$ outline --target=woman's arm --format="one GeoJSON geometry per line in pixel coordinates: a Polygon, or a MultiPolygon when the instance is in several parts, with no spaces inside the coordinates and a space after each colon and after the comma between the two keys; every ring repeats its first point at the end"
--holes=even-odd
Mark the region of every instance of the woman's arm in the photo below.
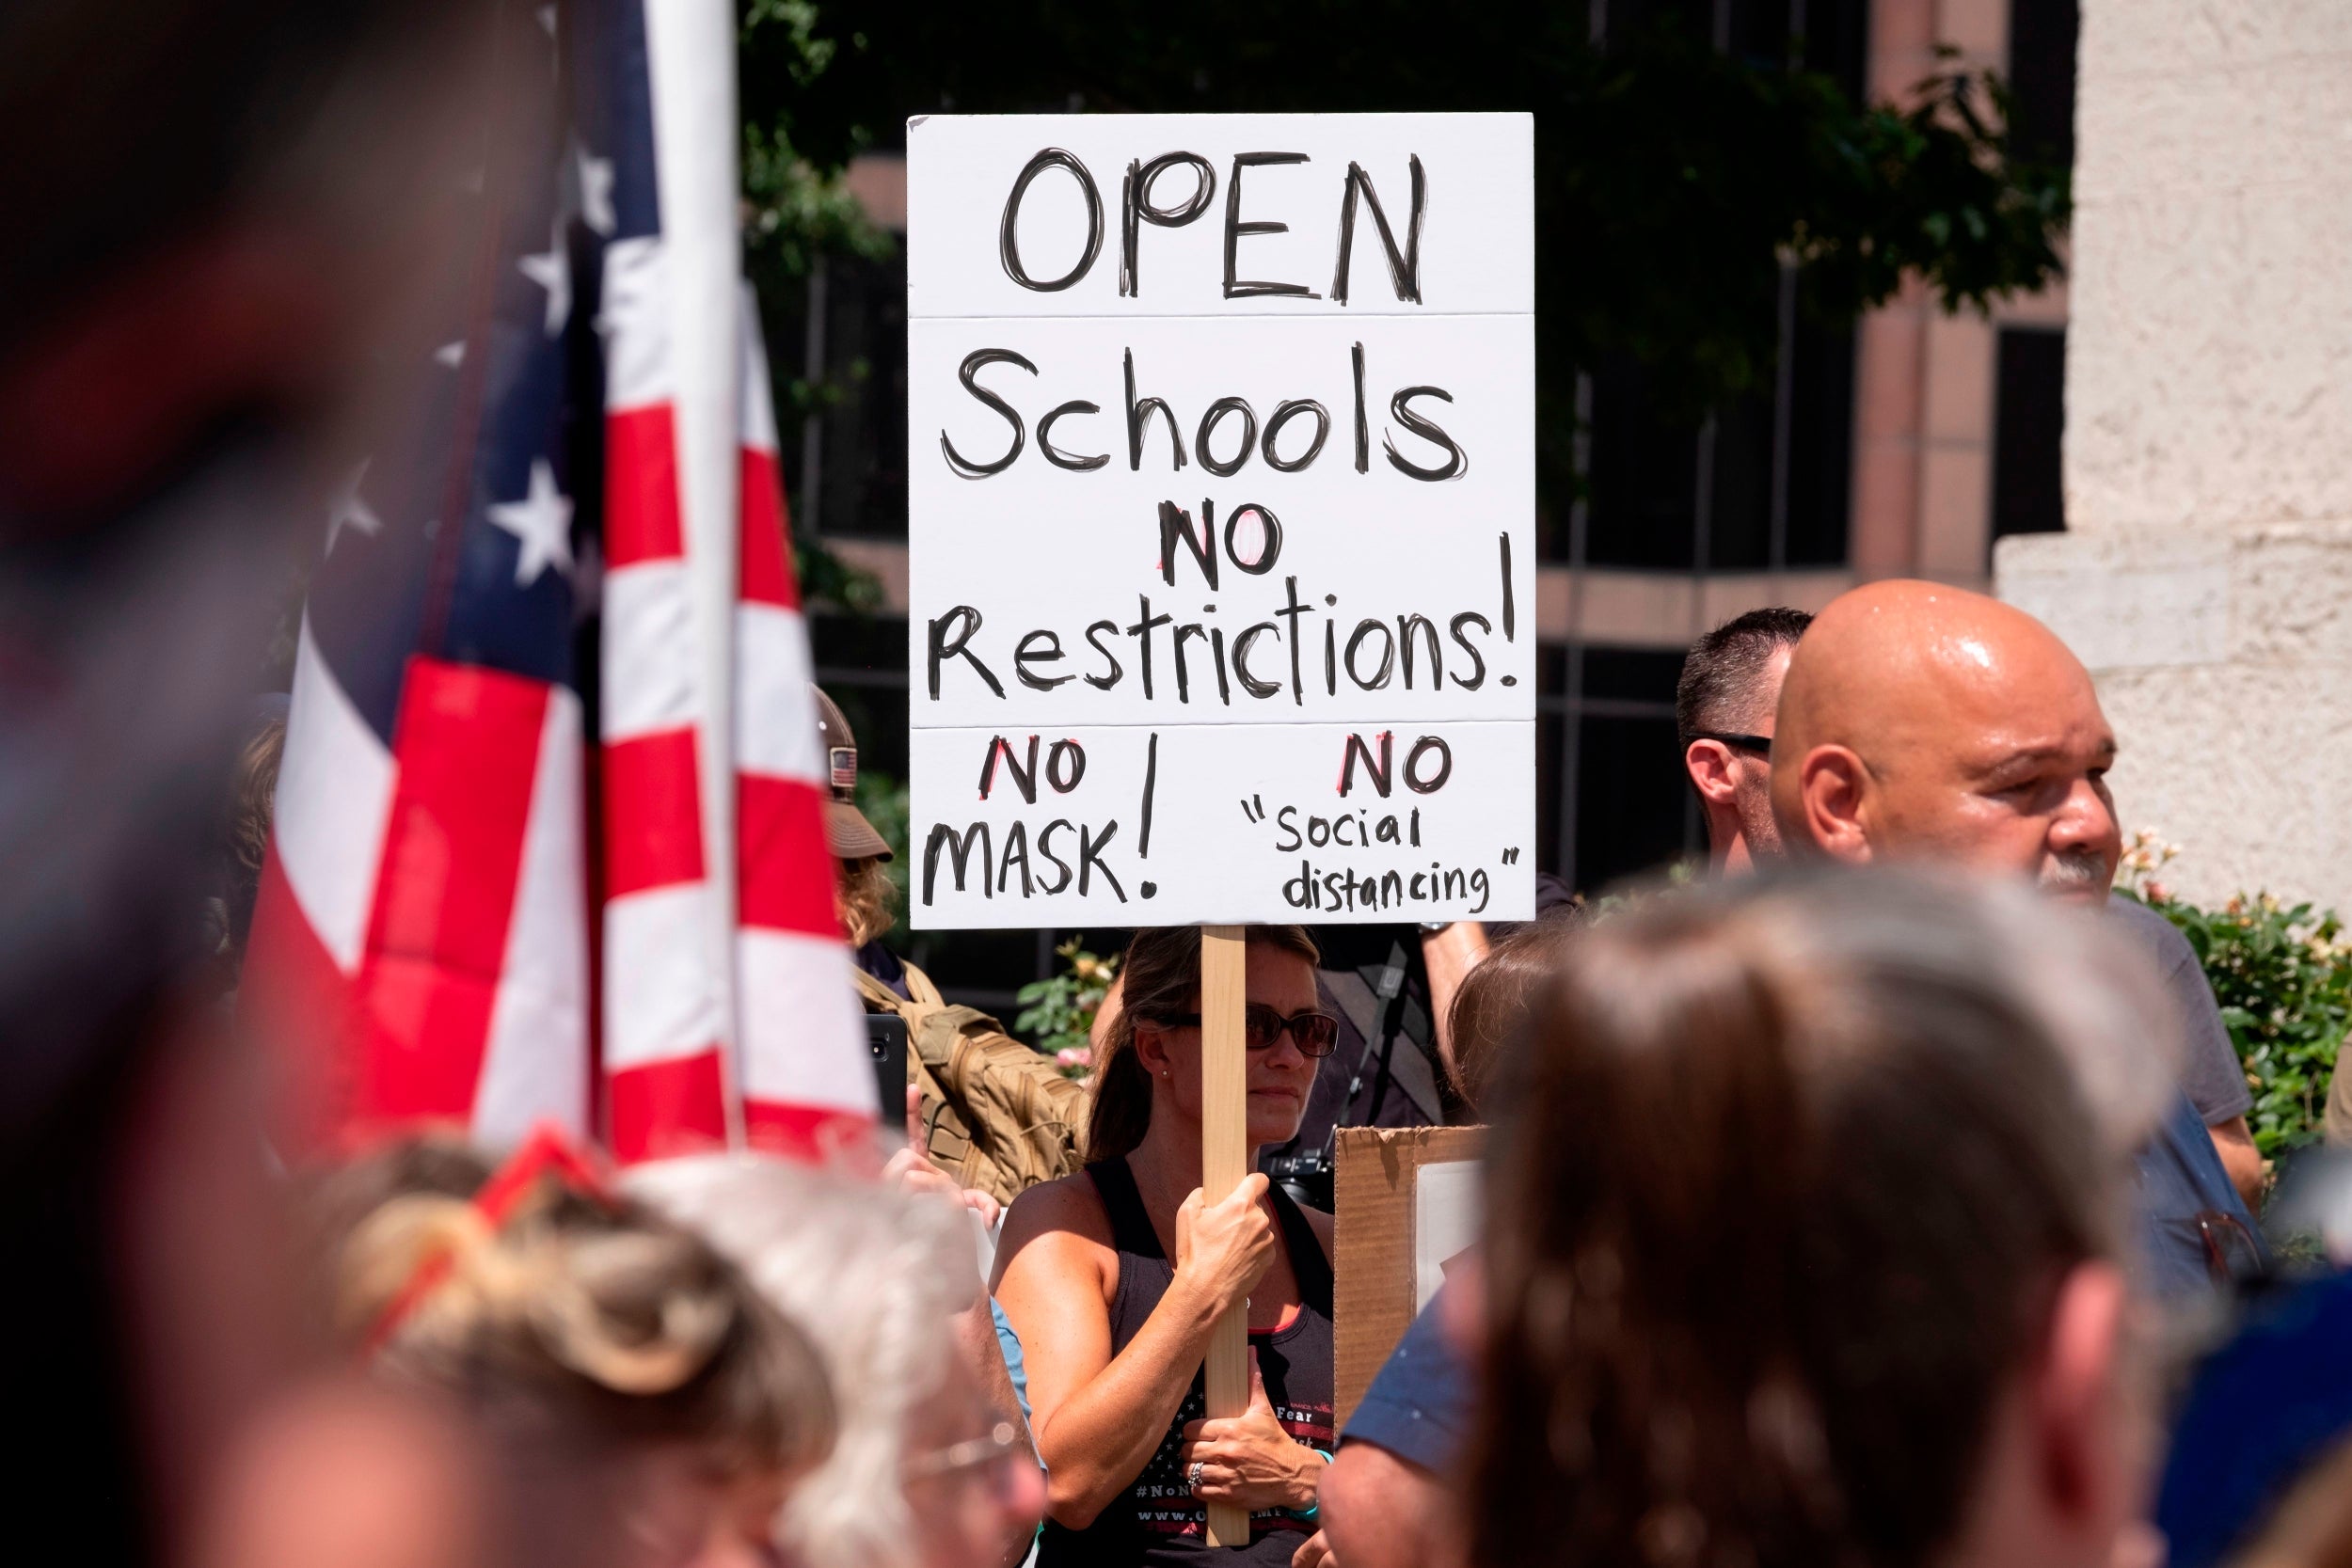
{"type": "Polygon", "coordinates": [[[1034,1189],[1015,1202],[1000,1246],[995,1293],[1024,1344],[1037,1447],[1048,1471],[1048,1515],[1067,1528],[1082,1528],[1135,1481],[1160,1445],[1201,1363],[1212,1325],[1227,1307],[1242,1301],[1273,1261],[1273,1227],[1261,1204],[1266,1181],[1254,1174],[1222,1204],[1202,1206],[1196,1191],[1177,1219],[1179,1262],[1168,1292],[1126,1348],[1113,1357],[1103,1257],[1109,1244],[1107,1226],[1091,1193],[1058,1184],[1034,1189]]]}

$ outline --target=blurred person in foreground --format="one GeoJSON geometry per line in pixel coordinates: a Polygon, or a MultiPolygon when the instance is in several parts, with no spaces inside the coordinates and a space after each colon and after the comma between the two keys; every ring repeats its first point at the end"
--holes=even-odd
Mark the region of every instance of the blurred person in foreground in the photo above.
{"type": "Polygon", "coordinates": [[[2172,1093],[2152,974],[2112,928],[2015,888],[1880,872],[1740,882],[1669,899],[1596,927],[1575,944],[1509,1064],[1488,1181],[1484,1273],[1484,1381],[1469,1496],[1474,1561],[1486,1567],[1741,1563],[1753,1568],[2109,1568],[2144,1511],[2156,1430],[2123,1256],[2133,1153],[2172,1093]]]}
{"type": "MultiPolygon", "coordinates": [[[[1322,1529],[1342,1568],[1443,1568],[1466,1560],[1465,1517],[1456,1498],[1460,1464],[1475,1407],[1475,1370],[1451,1341],[1450,1325],[1456,1313],[1450,1285],[1439,1287],[1382,1366],[1348,1420],[1323,1489],[1322,1529]]],[[[1513,930],[1468,974],[1455,997],[1450,1021],[1448,1066],[1458,1100],[1475,1116],[1505,1049],[1519,1035],[1535,1000],[1554,980],[1582,922],[1581,915],[1558,912],[1513,930]]]]}
{"type": "Polygon", "coordinates": [[[816,1350],[707,1242],[612,1193],[562,1139],[542,1132],[496,1173],[457,1148],[395,1147],[328,1179],[320,1205],[344,1212],[340,1235],[329,1219],[325,1268],[338,1336],[385,1382],[449,1402],[474,1429],[503,1483],[509,1549],[522,1540],[546,1560],[626,1568],[755,1568],[773,1562],[779,1514],[795,1483],[823,1459],[834,1442],[834,1402],[816,1350]]]}
{"type": "Polygon", "coordinates": [[[882,940],[894,925],[897,890],[884,868],[895,853],[854,803],[859,747],[843,711],[821,689],[812,688],[832,789],[826,811],[827,846],[835,862],[835,909],[851,946],[861,1001],[868,1015],[894,1015],[906,1022],[912,1148],[973,1198],[973,1207],[993,1224],[1000,1208],[1030,1186],[1077,1170],[1087,1099],[1083,1085],[1062,1075],[1054,1061],[1009,1035],[998,1021],[971,1007],[948,1005],[927,974],[891,951],[882,940]]]}
{"type": "Polygon", "coordinates": [[[1717,874],[1744,872],[1782,852],[1771,795],[1771,760],[1779,696],[1794,650],[1813,617],[1804,611],[1777,607],[1750,610],[1704,634],[1689,648],[1677,687],[1676,720],[1685,771],[1699,802],[1707,828],[1710,864],[1717,874]]]}
{"type": "Polygon", "coordinates": [[[8,1292],[0,1331],[22,1347],[0,1384],[11,1408],[41,1412],[41,1435],[10,1468],[19,1496],[106,1499],[75,1514],[77,1561],[109,1563],[201,1557],[322,1559],[365,1536],[377,1562],[457,1549],[437,1528],[466,1514],[470,1479],[435,1448],[433,1417],[365,1389],[302,1399],[278,1194],[265,1172],[258,1068],[211,1007],[200,912],[238,725],[297,551],[319,539],[351,451],[388,403],[385,366],[432,368],[419,328],[442,284],[466,282],[464,248],[450,243],[460,176],[544,103],[544,72],[500,75],[485,10],[448,3],[152,0],[133,17],[76,0],[14,0],[0,17],[0,210],[25,215],[0,247],[0,1252],[40,1289],[8,1292]]]}
{"type": "MultiPolygon", "coordinates": [[[[2246,1560],[2278,1568],[2336,1568],[2352,1563],[2352,1275],[2340,1270],[2280,1280],[2248,1302],[2226,1340],[2209,1350],[2181,1383],[2153,1518],[2167,1545],[2166,1568],[2215,1568],[2246,1560]]],[[[2297,1166],[2297,1181],[2309,1181],[2309,1166],[2297,1166]]]]}
{"type": "Polygon", "coordinates": [[[2229,1559],[2230,1568],[2345,1568],[2352,1563],[2352,1443],[2339,1443],[2333,1450],[2312,1465],[2309,1475],[2290,1488],[2268,1515],[2267,1523],[2244,1551],[2229,1559]]]}
{"type": "Polygon", "coordinates": [[[2053,896],[2108,911],[2112,923],[2149,955],[2185,1045],[2183,1085],[2195,1109],[2159,1132],[2161,1168],[2148,1172],[2155,1194],[2152,1266],[2186,1283],[2236,1247],[2261,1254],[2250,1214],[2265,1178],[2245,1117],[2251,1098],[2208,982],[2187,941],[2161,915],[2110,892],[2122,844],[2106,780],[2118,749],[2088,672],[2058,638],[2029,615],[1989,597],[1934,583],[1890,579],[1848,592],[1818,616],[1794,653],[1781,698],[1772,781],[1774,812],[1788,847],[1843,862],[1931,861],[2035,879],[2053,896]]]}
{"type": "MultiPolygon", "coordinates": [[[[1187,926],[1137,932],[1123,961],[1124,1003],[1098,1065],[1086,1171],[1027,1191],[1012,1206],[999,1248],[993,1289],[1025,1345],[1038,1447],[1048,1470],[1048,1510],[1039,1568],[1132,1568],[1212,1561],[1315,1568],[1329,1556],[1315,1523],[1333,1428],[1331,1217],[1299,1206],[1255,1170],[1231,1194],[1210,1203],[1202,1191],[1200,928],[1187,926]],[[1244,1415],[1206,1420],[1202,1361],[1214,1323],[1233,1307],[1247,1308],[1251,1357],[1251,1400],[1244,1415]],[[1240,1505],[1253,1514],[1249,1544],[1219,1552],[1206,1544],[1206,1503],[1240,1505]]],[[[1318,1060],[1335,1045],[1338,1021],[1317,1007],[1315,943],[1296,926],[1246,927],[1248,1139],[1250,1154],[1295,1134],[1318,1060]]]]}
{"type": "Polygon", "coordinates": [[[707,1155],[636,1166],[626,1178],[628,1190],[705,1236],[734,1260],[774,1306],[807,1330],[831,1374],[839,1432],[830,1456],[799,1485],[785,1511],[780,1542],[799,1568],[983,1568],[1022,1560],[1043,1508],[1043,1481],[1018,1407],[1010,1402],[966,1224],[948,1204],[840,1179],[758,1156],[707,1155]]]}

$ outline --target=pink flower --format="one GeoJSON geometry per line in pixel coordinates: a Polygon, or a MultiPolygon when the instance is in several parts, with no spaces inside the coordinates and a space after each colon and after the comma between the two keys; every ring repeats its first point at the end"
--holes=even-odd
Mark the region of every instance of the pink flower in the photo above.
{"type": "Polygon", "coordinates": [[[2171,895],[2167,885],[2158,880],[2151,879],[2146,883],[2144,891],[2148,901],[2154,903],[2170,902],[2171,895]]]}

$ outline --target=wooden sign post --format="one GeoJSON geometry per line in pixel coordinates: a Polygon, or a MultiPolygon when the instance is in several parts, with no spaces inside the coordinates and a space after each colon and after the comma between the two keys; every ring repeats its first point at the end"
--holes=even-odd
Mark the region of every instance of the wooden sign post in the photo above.
{"type": "MultiPolygon", "coordinates": [[[[1219,1202],[1232,1194],[1248,1175],[1246,1007],[1246,942],[1243,926],[1211,925],[1201,927],[1202,1109],[1202,1188],[1205,1202],[1219,1202]]],[[[1207,1415],[1214,1419],[1241,1416],[1248,1406],[1248,1306],[1246,1301],[1232,1307],[1214,1326],[1206,1354],[1205,1388],[1207,1415]]],[[[1209,1544],[1219,1546],[1247,1546],[1250,1536],[1249,1511],[1237,1505],[1213,1502],[1207,1506],[1209,1544]]]]}

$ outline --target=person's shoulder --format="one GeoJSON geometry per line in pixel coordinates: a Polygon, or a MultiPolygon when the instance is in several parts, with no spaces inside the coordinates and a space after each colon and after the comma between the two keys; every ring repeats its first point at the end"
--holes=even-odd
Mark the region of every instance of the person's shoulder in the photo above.
{"type": "Polygon", "coordinates": [[[899,977],[908,989],[912,1001],[930,1006],[944,1006],[944,998],[928,974],[916,965],[893,954],[890,958],[897,965],[899,977]]]}
{"type": "Polygon", "coordinates": [[[2182,957],[2194,958],[2194,951],[2185,935],[2162,913],[2135,898],[2120,894],[2111,894],[2106,909],[2120,928],[2169,968],[2182,957]]]}
{"type": "Polygon", "coordinates": [[[992,1289],[1000,1288],[1016,1263],[1022,1265],[1024,1278],[1040,1278],[1034,1271],[1042,1266],[1050,1276],[1086,1278],[1089,1273],[1108,1291],[1116,1284],[1117,1254],[1107,1213],[1090,1179],[1084,1172],[1034,1185],[1019,1195],[1007,1212],[997,1242],[992,1289]]]}
{"type": "Polygon", "coordinates": [[[1071,1175],[1032,1185],[1016,1197],[1007,1214],[1002,1245],[1052,1233],[1068,1233],[1107,1247],[1113,1243],[1109,1217],[1095,1184],[1087,1171],[1081,1170],[1071,1175]]]}

